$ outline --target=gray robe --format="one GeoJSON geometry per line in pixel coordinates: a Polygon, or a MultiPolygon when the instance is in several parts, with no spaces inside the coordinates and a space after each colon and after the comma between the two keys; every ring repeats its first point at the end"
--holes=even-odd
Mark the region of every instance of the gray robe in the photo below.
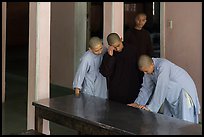
{"type": "Polygon", "coordinates": [[[106,79],[99,71],[99,67],[100,65],[104,54],[107,50],[108,49],[104,49],[102,54],[100,55],[96,55],[89,51],[89,50],[85,52],[85,54],[81,57],[79,66],[78,67],[73,83],[73,88],[77,88],[81,89],[81,92],[95,96],[97,96],[106,99],[107,97],[107,86],[106,79]]]}
{"type": "Polygon", "coordinates": [[[183,69],[169,61],[165,59],[159,58],[153,58],[154,66],[154,70],[153,74],[145,74],[143,78],[143,82],[142,87],[138,96],[134,102],[139,104],[144,105],[153,112],[158,112],[162,104],[164,103],[164,114],[170,116],[189,121],[196,123],[198,123],[198,115],[200,112],[200,106],[198,98],[197,93],[196,87],[192,79],[188,73],[183,69]],[[152,97],[148,104],[146,104],[148,101],[151,95],[152,95],[152,97]]]}

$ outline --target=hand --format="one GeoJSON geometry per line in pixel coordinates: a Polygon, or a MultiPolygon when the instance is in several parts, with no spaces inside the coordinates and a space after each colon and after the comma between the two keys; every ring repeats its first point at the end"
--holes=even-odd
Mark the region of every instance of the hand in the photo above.
{"type": "Polygon", "coordinates": [[[148,111],[151,111],[145,106],[144,105],[141,109],[148,111]]]}
{"type": "Polygon", "coordinates": [[[75,95],[78,96],[80,95],[80,89],[76,88],[75,91],[75,95]]]}
{"type": "Polygon", "coordinates": [[[137,108],[141,108],[139,107],[142,106],[136,103],[133,103],[129,104],[126,105],[137,108]]]}
{"type": "Polygon", "coordinates": [[[109,46],[108,50],[108,54],[111,56],[113,56],[113,51],[116,49],[112,46],[109,46]]]}
{"type": "Polygon", "coordinates": [[[145,110],[150,111],[146,106],[135,103],[130,103],[132,104],[128,104],[126,105],[130,106],[141,109],[145,110]]]}

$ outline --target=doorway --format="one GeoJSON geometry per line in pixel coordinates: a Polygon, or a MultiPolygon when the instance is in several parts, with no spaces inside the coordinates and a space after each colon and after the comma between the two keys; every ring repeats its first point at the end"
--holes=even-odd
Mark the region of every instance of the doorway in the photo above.
{"type": "Polygon", "coordinates": [[[28,53],[29,27],[29,3],[27,2],[19,2],[21,3],[15,2],[7,2],[7,12],[6,31],[6,73],[13,74],[18,76],[25,77],[27,80],[28,72],[28,53]]]}
{"type": "Polygon", "coordinates": [[[3,134],[7,134],[16,133],[20,131],[26,130],[26,126],[27,120],[26,122],[27,112],[27,95],[28,85],[27,87],[28,79],[28,58],[29,24],[29,2],[7,2],[6,11],[7,15],[6,16],[6,51],[5,72],[5,101],[2,105],[2,114],[5,116],[1,116],[3,120],[2,127],[3,134]]]}
{"type": "Polygon", "coordinates": [[[88,50],[88,43],[90,38],[94,36],[96,36],[100,38],[101,39],[103,39],[103,2],[87,2],[87,47],[86,47],[88,50]]]}
{"type": "Polygon", "coordinates": [[[144,26],[144,30],[145,28],[148,32],[149,31],[152,41],[153,45],[153,57],[160,57],[160,20],[160,2],[124,2],[124,35],[129,28],[133,28],[135,24],[134,18],[135,18],[136,13],[140,12],[144,12],[147,16],[147,21],[145,25],[144,26]]]}

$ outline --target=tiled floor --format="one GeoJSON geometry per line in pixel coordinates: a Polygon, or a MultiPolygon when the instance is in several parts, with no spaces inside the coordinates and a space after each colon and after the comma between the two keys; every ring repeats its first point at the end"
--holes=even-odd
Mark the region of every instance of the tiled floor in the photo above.
{"type": "MultiPolygon", "coordinates": [[[[2,135],[11,135],[9,134],[15,135],[27,130],[27,92],[28,88],[27,75],[27,61],[26,57],[25,52],[14,50],[19,53],[14,55],[14,51],[7,53],[6,77],[6,96],[5,103],[2,103],[2,135]]],[[[50,134],[53,135],[76,135],[77,133],[75,130],[69,129],[51,122],[50,123],[50,134]]],[[[74,93],[69,89],[67,88],[63,88],[55,85],[51,85],[50,88],[50,97],[54,97],[61,96],[74,93]]]]}

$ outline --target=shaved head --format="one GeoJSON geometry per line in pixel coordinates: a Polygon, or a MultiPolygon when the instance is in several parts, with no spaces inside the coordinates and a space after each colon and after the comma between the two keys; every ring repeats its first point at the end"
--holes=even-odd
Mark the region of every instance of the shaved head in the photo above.
{"type": "Polygon", "coordinates": [[[114,45],[116,43],[121,41],[121,40],[118,34],[116,33],[110,33],[107,37],[107,41],[109,45],[114,45]]]}
{"type": "Polygon", "coordinates": [[[96,47],[97,46],[102,44],[102,40],[98,37],[92,37],[89,42],[89,47],[92,49],[96,47]]]}
{"type": "Polygon", "coordinates": [[[135,19],[136,19],[141,16],[147,17],[146,14],[141,12],[142,13],[137,13],[135,17],[135,19]]]}
{"type": "Polygon", "coordinates": [[[148,67],[153,63],[153,62],[152,58],[147,55],[141,55],[139,59],[138,64],[139,68],[148,67]]]}

